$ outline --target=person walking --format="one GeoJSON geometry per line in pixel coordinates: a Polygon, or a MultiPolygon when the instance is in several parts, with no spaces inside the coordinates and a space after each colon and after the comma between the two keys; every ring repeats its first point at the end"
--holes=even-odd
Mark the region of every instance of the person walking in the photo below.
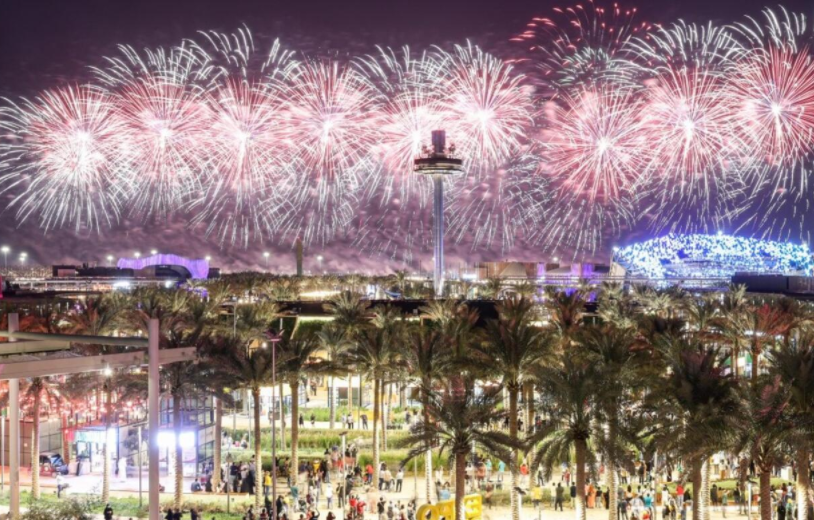
{"type": "Polygon", "coordinates": [[[104,520],[112,520],[113,518],[114,513],[112,508],[110,504],[108,503],[105,508],[104,507],[103,514],[104,520]]]}
{"type": "Polygon", "coordinates": [[[397,473],[396,478],[396,492],[401,492],[402,490],[403,481],[404,477],[404,471],[403,467],[400,467],[397,473]]]}
{"type": "Polygon", "coordinates": [[[368,418],[366,414],[362,414],[361,416],[362,422],[362,428],[365,430],[369,429],[368,428],[368,418]]]}
{"type": "Polygon", "coordinates": [[[577,488],[575,483],[572,483],[570,490],[571,506],[573,510],[575,507],[577,492],[577,488]]]}
{"type": "Polygon", "coordinates": [[[554,510],[556,511],[559,506],[559,511],[563,511],[564,489],[561,483],[558,483],[555,492],[555,499],[554,510]]]}

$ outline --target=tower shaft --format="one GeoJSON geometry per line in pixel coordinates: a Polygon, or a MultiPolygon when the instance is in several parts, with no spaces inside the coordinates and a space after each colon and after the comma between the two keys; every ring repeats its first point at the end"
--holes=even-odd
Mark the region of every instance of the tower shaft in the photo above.
{"type": "Polygon", "coordinates": [[[434,220],[433,224],[434,238],[434,285],[436,298],[443,298],[444,278],[444,198],[443,175],[433,175],[434,189],[434,220]]]}

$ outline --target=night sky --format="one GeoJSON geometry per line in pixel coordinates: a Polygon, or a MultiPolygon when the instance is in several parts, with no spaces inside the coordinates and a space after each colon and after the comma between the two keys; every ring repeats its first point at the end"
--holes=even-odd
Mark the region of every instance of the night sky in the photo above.
{"type": "MultiPolygon", "coordinates": [[[[138,48],[175,44],[201,30],[233,31],[245,24],[254,32],[259,49],[265,41],[279,36],[285,45],[307,54],[339,56],[372,52],[376,44],[398,47],[407,43],[415,48],[471,40],[500,54],[512,49],[507,39],[520,32],[533,16],[550,16],[552,7],[573,4],[543,0],[354,0],[350,1],[322,0],[162,0],[125,1],[121,0],[0,0],[0,97],[32,96],[42,89],[87,78],[87,67],[99,64],[102,56],[116,54],[116,44],[125,43],[138,48]]],[[[272,251],[274,265],[285,271],[293,268],[293,253],[289,244],[222,249],[179,221],[154,223],[122,222],[118,228],[78,234],[69,229],[43,233],[33,222],[18,226],[11,212],[0,213],[0,241],[18,251],[25,250],[36,263],[49,264],[61,261],[102,261],[107,254],[121,255],[157,248],[163,252],[199,256],[212,254],[216,264],[232,270],[263,264],[262,251],[272,251]]],[[[748,14],[756,16],[767,3],[751,0],[650,0],[621,6],[638,7],[640,19],[658,23],[677,20],[729,22],[748,14]]],[[[324,254],[328,268],[389,272],[393,266],[350,245],[350,239],[341,238],[324,248],[307,251],[308,255],[324,254]]],[[[473,261],[508,257],[531,260],[545,258],[551,252],[526,248],[521,244],[511,251],[477,249],[474,253],[464,244],[447,248],[451,258],[473,261]]],[[[814,16],[814,4],[809,0],[784,1],[782,6],[814,16]]],[[[10,199],[0,197],[0,211],[10,199]]],[[[607,253],[597,252],[600,259],[607,253]]]]}

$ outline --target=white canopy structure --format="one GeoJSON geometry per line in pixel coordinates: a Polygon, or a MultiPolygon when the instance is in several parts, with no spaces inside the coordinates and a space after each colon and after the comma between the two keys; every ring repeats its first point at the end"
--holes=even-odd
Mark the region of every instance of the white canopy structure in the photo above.
{"type": "Polygon", "coordinates": [[[19,480],[20,458],[20,418],[19,379],[134,367],[148,365],[149,488],[148,499],[150,520],[159,520],[159,450],[158,441],[159,419],[159,365],[194,360],[196,356],[196,348],[186,348],[159,350],[159,320],[150,319],[147,338],[138,337],[130,338],[99,336],[88,336],[19,332],[19,314],[11,313],[8,320],[8,331],[0,331],[0,337],[8,337],[9,343],[0,343],[0,380],[9,380],[9,453],[10,475],[10,519],[17,520],[20,516],[20,489],[19,480]],[[119,354],[85,356],[81,355],[65,356],[72,343],[140,347],[147,348],[119,354]]]}

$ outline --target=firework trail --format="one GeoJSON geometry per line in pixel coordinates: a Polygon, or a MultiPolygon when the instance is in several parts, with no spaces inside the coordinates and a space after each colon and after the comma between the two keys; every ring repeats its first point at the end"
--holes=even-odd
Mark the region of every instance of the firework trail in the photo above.
{"type": "Polygon", "coordinates": [[[650,31],[651,25],[646,22],[636,22],[636,8],[624,8],[615,3],[608,9],[589,1],[586,7],[580,4],[572,7],[554,9],[555,16],[533,18],[524,32],[511,40],[529,45],[535,56],[534,61],[542,75],[542,83],[555,91],[563,87],[593,86],[597,82],[608,80],[619,82],[629,76],[625,71],[629,64],[624,48],[632,37],[650,31]]]}
{"type": "Polygon", "coordinates": [[[307,243],[325,244],[341,234],[352,236],[354,245],[406,260],[429,243],[428,184],[412,173],[412,162],[434,129],[445,129],[467,171],[448,183],[450,235],[459,243],[508,249],[518,243],[590,253],[621,231],[643,222],[658,230],[682,231],[732,229],[780,235],[804,234],[809,217],[811,159],[814,154],[814,69],[811,53],[812,33],[805,17],[780,9],[728,26],[679,22],[659,27],[636,21],[636,10],[613,5],[607,8],[592,3],[556,10],[553,17],[535,18],[516,40],[530,52],[503,60],[471,43],[419,52],[387,49],[354,60],[298,58],[275,40],[267,52],[258,52],[248,28],[229,33],[205,32],[172,48],[136,50],[126,45],[93,70],[95,86],[58,87],[30,100],[6,101],[0,111],[0,191],[9,192],[18,220],[35,219],[46,229],[70,226],[100,230],[127,215],[153,220],[180,213],[223,245],[299,237],[307,243]]]}
{"type": "Polygon", "coordinates": [[[648,168],[644,152],[648,148],[650,138],[644,130],[646,119],[641,115],[645,108],[644,100],[629,89],[604,86],[579,91],[573,95],[565,95],[549,105],[548,124],[544,132],[547,147],[544,153],[544,166],[560,188],[570,193],[584,197],[592,203],[604,203],[621,198],[635,186],[643,183],[648,168]]]}
{"type": "Polygon", "coordinates": [[[536,235],[536,229],[545,219],[553,202],[553,193],[547,178],[537,175],[540,156],[536,149],[531,148],[514,155],[511,160],[491,173],[480,177],[471,176],[452,183],[450,196],[449,217],[449,235],[455,242],[468,244],[471,248],[499,246],[499,250],[509,250],[519,241],[536,235]]]}
{"type": "Polygon", "coordinates": [[[349,223],[356,194],[368,175],[374,175],[376,164],[370,159],[378,138],[376,124],[381,98],[373,86],[357,68],[334,61],[318,61],[306,60],[282,92],[286,114],[286,124],[291,128],[290,143],[296,151],[288,170],[290,174],[283,184],[282,193],[300,209],[294,219],[286,223],[286,233],[296,233],[307,243],[313,241],[324,243],[332,239],[335,233],[349,223]]]}
{"type": "Polygon", "coordinates": [[[45,230],[71,225],[77,230],[84,228],[96,229],[116,223],[121,213],[124,202],[120,187],[120,158],[127,145],[122,121],[118,116],[114,102],[104,91],[88,86],[69,86],[45,92],[33,100],[5,106],[0,114],[0,127],[14,137],[4,142],[1,154],[7,166],[0,176],[0,191],[12,190],[16,193],[9,207],[16,208],[16,215],[21,222],[34,217],[45,230]]]}
{"type": "Polygon", "coordinates": [[[389,49],[380,48],[378,54],[360,59],[358,63],[360,69],[374,86],[383,100],[377,115],[378,138],[374,146],[374,158],[381,164],[382,170],[378,179],[381,184],[372,183],[364,189],[371,190],[384,206],[397,197],[399,204],[408,204],[414,200],[422,207],[429,198],[429,184],[413,172],[415,158],[420,154],[432,130],[449,127],[449,116],[441,102],[443,87],[439,81],[434,60],[426,53],[416,55],[406,46],[399,52],[389,49]]]}
{"type": "Polygon", "coordinates": [[[441,79],[441,87],[445,94],[442,101],[448,119],[451,123],[451,133],[459,155],[464,158],[469,169],[489,174],[495,167],[499,167],[526,142],[529,129],[533,126],[533,107],[530,87],[524,84],[524,76],[514,71],[513,66],[485,52],[469,42],[466,46],[455,46],[454,51],[449,53],[440,52],[438,58],[438,74],[441,79]]]}
{"type": "Polygon", "coordinates": [[[274,226],[274,214],[277,204],[264,204],[270,196],[270,188],[279,181],[286,167],[287,142],[289,129],[280,116],[281,105],[270,90],[263,84],[254,84],[238,79],[227,79],[221,87],[211,93],[209,105],[212,113],[211,124],[204,141],[210,146],[205,167],[206,178],[201,193],[189,206],[195,214],[192,224],[204,224],[208,233],[214,233],[221,243],[241,244],[245,247],[252,238],[262,239],[274,226]]]}
{"type": "Polygon", "coordinates": [[[187,208],[193,213],[191,224],[202,226],[222,244],[236,244],[246,248],[250,240],[267,240],[280,226],[282,215],[290,211],[290,204],[276,187],[286,178],[293,151],[289,146],[292,133],[283,95],[299,65],[292,52],[283,48],[279,40],[275,39],[266,55],[257,52],[250,31],[242,29],[233,34],[205,32],[201,42],[189,42],[188,46],[197,63],[196,77],[206,91],[205,102],[211,113],[211,122],[203,140],[206,156],[200,187],[192,196],[187,208]]]}

